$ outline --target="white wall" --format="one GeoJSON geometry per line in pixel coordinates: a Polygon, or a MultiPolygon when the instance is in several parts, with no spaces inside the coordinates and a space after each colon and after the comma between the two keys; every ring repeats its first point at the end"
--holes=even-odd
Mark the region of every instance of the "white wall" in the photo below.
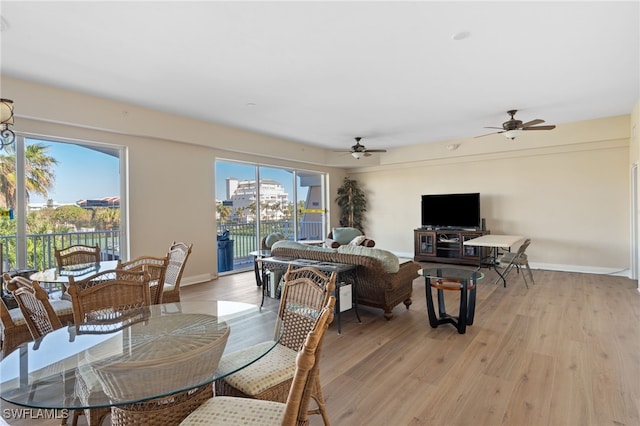
{"type": "Polygon", "coordinates": [[[564,126],[552,139],[554,144],[537,134],[538,140],[524,136],[515,142],[498,135],[491,141],[474,140],[456,141],[462,145],[454,152],[434,147],[407,148],[407,158],[419,159],[400,165],[388,165],[350,171],[350,176],[361,181],[369,197],[367,233],[379,245],[406,256],[413,254],[413,229],[420,226],[420,195],[433,193],[481,192],[481,215],[486,218],[488,229],[495,234],[515,234],[530,237],[533,241],[528,250],[530,263],[539,268],[608,273],[625,271],[629,266],[630,244],[629,221],[629,116],[623,116],[564,126]],[[466,148],[470,151],[495,149],[491,154],[469,154],[466,148]],[[528,149],[512,150],[513,144],[526,145],[528,149]],[[572,134],[571,138],[562,139],[563,133],[572,134]],[[506,146],[502,153],[495,147],[506,146]]]}
{"type": "Polygon", "coordinates": [[[357,160],[361,169],[345,169],[356,160],[324,150],[250,132],[197,121],[2,76],[2,95],[16,101],[16,131],[45,136],[52,136],[125,145],[129,150],[130,232],[130,257],[146,254],[162,254],[173,240],[194,242],[194,251],[185,272],[185,282],[205,280],[217,276],[215,229],[214,163],[216,158],[246,161],[329,173],[329,212],[332,226],[338,225],[338,212],[333,200],[345,174],[360,180],[370,195],[367,216],[367,234],[376,240],[377,246],[405,255],[413,254],[413,229],[420,225],[420,194],[458,192],[481,192],[483,214],[492,233],[524,234],[534,240],[528,251],[533,265],[546,268],[595,272],[612,272],[629,268],[629,178],[631,121],[638,123],[638,106],[633,114],[562,125],[550,132],[528,132],[513,142],[499,135],[393,149],[383,155],[357,160]],[[454,152],[445,147],[452,143],[461,144],[454,152]]]}

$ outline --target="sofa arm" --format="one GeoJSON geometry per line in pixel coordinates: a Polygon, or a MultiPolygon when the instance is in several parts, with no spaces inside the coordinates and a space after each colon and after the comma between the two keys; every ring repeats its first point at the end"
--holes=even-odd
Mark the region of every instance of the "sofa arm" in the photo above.
{"type": "Polygon", "coordinates": [[[394,274],[390,274],[392,278],[392,286],[401,285],[401,283],[412,282],[414,279],[420,277],[418,272],[421,268],[421,266],[418,262],[410,261],[400,265],[398,272],[394,274]]]}

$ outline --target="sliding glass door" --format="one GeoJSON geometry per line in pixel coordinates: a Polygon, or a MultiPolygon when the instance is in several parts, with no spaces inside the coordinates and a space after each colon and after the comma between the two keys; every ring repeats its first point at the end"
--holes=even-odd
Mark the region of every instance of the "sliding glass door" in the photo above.
{"type": "Polygon", "coordinates": [[[273,232],[282,232],[289,240],[319,240],[323,238],[325,226],[325,210],[324,189],[325,175],[321,173],[288,169],[256,164],[251,164],[222,160],[217,160],[216,165],[216,194],[218,235],[228,230],[229,238],[234,240],[233,247],[233,270],[243,270],[253,267],[253,256],[249,253],[260,248],[260,239],[273,232]]]}

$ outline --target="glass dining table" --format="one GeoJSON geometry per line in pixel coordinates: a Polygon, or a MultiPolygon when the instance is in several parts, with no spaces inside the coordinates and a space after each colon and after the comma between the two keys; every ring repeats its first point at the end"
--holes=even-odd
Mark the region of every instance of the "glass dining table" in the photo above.
{"type": "Polygon", "coordinates": [[[212,389],[212,383],[245,367],[266,354],[276,345],[283,333],[276,313],[251,304],[223,301],[195,301],[156,305],[129,311],[120,315],[105,315],[80,325],[69,325],[48,334],[36,341],[23,344],[0,361],[0,398],[14,404],[31,408],[55,410],[70,410],[111,407],[116,408],[135,408],[138,417],[135,421],[144,423],[144,401],[151,401],[200,388],[212,389]],[[232,371],[222,371],[217,368],[219,357],[255,345],[261,348],[254,357],[232,371]]]}

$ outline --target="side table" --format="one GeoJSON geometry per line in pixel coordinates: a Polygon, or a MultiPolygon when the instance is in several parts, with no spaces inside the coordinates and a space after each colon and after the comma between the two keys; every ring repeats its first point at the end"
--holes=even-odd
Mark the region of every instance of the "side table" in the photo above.
{"type": "Polygon", "coordinates": [[[428,268],[421,270],[421,274],[425,277],[425,286],[427,309],[429,321],[432,328],[436,328],[441,324],[453,324],[461,335],[466,332],[466,325],[473,325],[475,310],[477,281],[483,278],[484,274],[476,270],[471,270],[460,268],[428,268]],[[444,290],[460,292],[460,302],[458,316],[452,316],[446,312],[445,305],[444,290]],[[432,295],[432,288],[437,289],[438,307],[438,316],[436,316],[432,295]]]}

